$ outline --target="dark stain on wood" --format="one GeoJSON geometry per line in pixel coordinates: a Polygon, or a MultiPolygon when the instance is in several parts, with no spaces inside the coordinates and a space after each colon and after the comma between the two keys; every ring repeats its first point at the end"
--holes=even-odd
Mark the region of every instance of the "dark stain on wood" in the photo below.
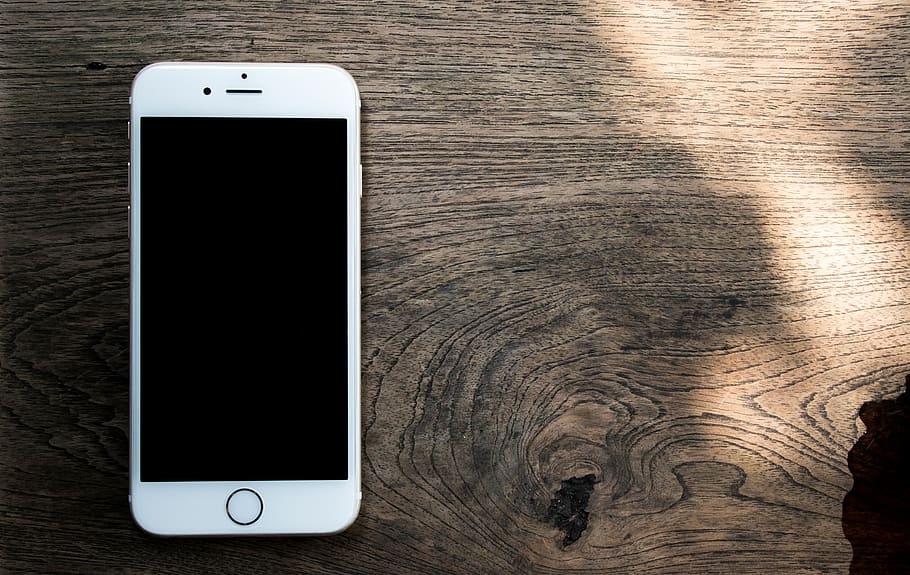
{"type": "Polygon", "coordinates": [[[907,375],[905,392],[894,399],[869,402],[862,406],[860,416],[867,429],[850,451],[847,461],[855,483],[843,501],[843,529],[853,548],[853,557],[850,568],[851,575],[905,575],[910,572],[910,375],[907,375]]]}

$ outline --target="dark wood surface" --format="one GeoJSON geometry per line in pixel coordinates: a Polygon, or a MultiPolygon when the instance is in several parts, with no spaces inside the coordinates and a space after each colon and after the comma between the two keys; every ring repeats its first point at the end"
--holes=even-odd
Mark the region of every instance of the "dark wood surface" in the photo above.
{"type": "MultiPolygon", "coordinates": [[[[899,553],[879,553],[880,563],[855,561],[848,533],[859,551],[907,541],[876,535],[875,508],[868,482],[851,492],[851,468],[880,470],[859,412],[866,401],[891,409],[910,369],[910,4],[897,0],[790,2],[781,0],[528,3],[369,3],[1,2],[0,7],[0,571],[11,573],[503,573],[850,573],[907,572],[899,553]],[[127,138],[129,81],[143,65],[160,60],[325,61],[345,66],[359,82],[363,100],[363,504],[361,517],[349,531],[330,538],[157,539],[132,524],[127,505],[128,353],[127,138]]],[[[884,460],[906,470],[906,443],[898,443],[884,460]]]]}

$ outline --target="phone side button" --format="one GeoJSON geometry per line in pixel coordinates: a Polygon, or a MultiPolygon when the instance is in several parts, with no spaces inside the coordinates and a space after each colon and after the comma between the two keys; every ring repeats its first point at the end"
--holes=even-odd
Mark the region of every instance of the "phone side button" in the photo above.
{"type": "Polygon", "coordinates": [[[128,239],[131,239],[131,205],[128,205],[128,239]]]}
{"type": "Polygon", "coordinates": [[[358,181],[359,195],[362,199],[363,189],[363,181],[362,168],[362,164],[358,164],[358,181]]]}

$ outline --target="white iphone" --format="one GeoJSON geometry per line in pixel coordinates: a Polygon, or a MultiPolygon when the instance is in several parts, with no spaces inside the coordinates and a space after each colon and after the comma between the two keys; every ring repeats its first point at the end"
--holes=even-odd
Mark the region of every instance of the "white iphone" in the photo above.
{"type": "Polygon", "coordinates": [[[352,76],[336,66],[310,64],[159,63],[145,68],[134,79],[131,96],[130,325],[131,344],[130,503],[135,522],[150,533],[167,535],[326,534],[342,531],[354,521],[360,505],[360,207],[359,94],[352,76]]]}

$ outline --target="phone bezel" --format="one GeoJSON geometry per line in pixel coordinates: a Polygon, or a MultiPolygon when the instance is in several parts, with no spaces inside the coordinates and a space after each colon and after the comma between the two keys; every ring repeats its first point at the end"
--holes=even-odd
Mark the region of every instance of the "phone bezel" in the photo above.
{"type": "Polygon", "coordinates": [[[162,63],[148,66],[136,75],[131,90],[130,237],[130,508],[136,523],[148,532],[161,535],[224,535],[333,534],[348,527],[358,515],[360,500],[360,194],[359,93],[354,79],[340,67],[324,64],[162,63]],[[348,378],[348,479],[341,481],[268,481],[140,482],[140,390],[141,340],[140,334],[141,266],[141,120],[145,116],[185,117],[314,118],[344,118],[348,120],[347,218],[348,378]],[[226,511],[227,497],[236,489],[250,488],[262,496],[264,510],[258,521],[247,526],[232,522],[226,511]],[[261,90],[261,93],[227,93],[231,90],[261,90]]]}

